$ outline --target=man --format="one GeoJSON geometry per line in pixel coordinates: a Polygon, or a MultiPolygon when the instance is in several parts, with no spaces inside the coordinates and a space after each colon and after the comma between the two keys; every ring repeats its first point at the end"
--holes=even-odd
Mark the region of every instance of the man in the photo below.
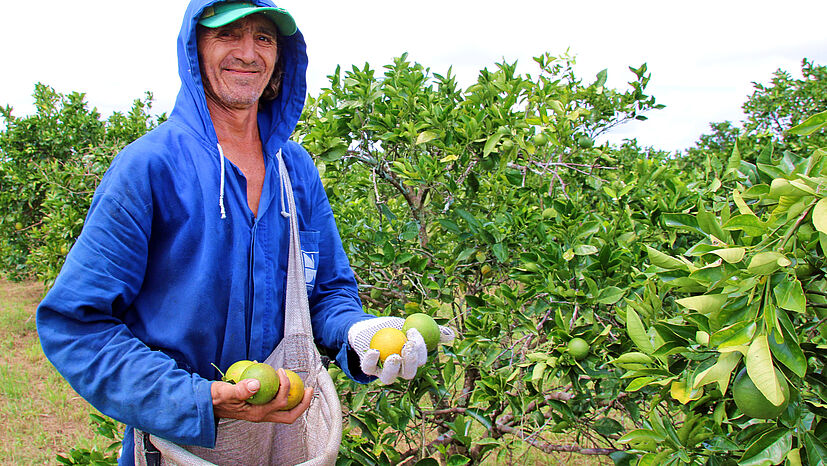
{"type": "MultiPolygon", "coordinates": [[[[246,380],[234,385],[222,382],[213,364],[225,370],[236,360],[264,360],[282,338],[289,231],[276,159],[280,152],[293,185],[303,255],[306,278],[315,341],[354,380],[365,383],[376,377],[388,384],[398,376],[412,378],[427,356],[423,339],[414,329],[401,355],[389,357],[381,369],[377,367],[378,351],[367,349],[370,338],[380,327],[401,327],[401,319],[364,314],[354,278],[343,249],[329,204],[312,160],[298,144],[288,141],[305,103],[307,58],[304,41],[291,16],[265,0],[256,0],[256,4],[193,0],[187,9],[178,42],[179,74],[183,84],[169,120],[124,149],[115,159],[96,192],[82,232],[53,287],[38,308],[37,322],[44,353],[78,393],[101,411],[127,425],[121,464],[133,464],[133,427],[181,444],[213,447],[218,417],[292,423],[309,405],[313,389],[308,389],[300,406],[284,412],[289,381],[280,370],[281,387],[274,401],[257,407],[244,401],[259,389],[258,381],[246,380]]],[[[445,341],[454,337],[450,329],[442,328],[445,341]]]]}

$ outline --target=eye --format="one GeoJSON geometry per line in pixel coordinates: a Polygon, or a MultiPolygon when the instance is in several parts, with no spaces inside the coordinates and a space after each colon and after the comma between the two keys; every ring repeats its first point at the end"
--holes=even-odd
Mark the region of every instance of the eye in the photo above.
{"type": "Polygon", "coordinates": [[[263,34],[262,34],[257,37],[258,41],[264,44],[271,44],[275,42],[275,39],[271,36],[263,34]]]}

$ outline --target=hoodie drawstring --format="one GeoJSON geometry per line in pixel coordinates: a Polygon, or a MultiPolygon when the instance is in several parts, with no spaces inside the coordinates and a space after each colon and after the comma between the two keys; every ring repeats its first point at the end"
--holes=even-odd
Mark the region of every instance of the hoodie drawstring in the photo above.
{"type": "Polygon", "coordinates": [[[223,200],[224,196],[225,172],[225,157],[221,145],[217,144],[218,149],[220,157],[220,184],[219,199],[219,203],[221,218],[224,219],[226,218],[226,214],[223,200]]]}
{"type": "Polygon", "coordinates": [[[279,169],[281,185],[281,215],[286,218],[290,218],[290,214],[286,208],[285,199],[287,190],[286,179],[286,167],[283,161],[282,152],[280,148],[276,156],[279,163],[279,169]]]}

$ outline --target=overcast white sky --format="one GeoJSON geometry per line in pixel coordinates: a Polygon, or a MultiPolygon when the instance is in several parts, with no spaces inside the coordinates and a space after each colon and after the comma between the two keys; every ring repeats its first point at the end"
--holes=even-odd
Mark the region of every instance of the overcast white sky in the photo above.
{"type": "MultiPolygon", "coordinates": [[[[537,73],[532,57],[547,51],[557,55],[569,50],[577,59],[577,74],[588,82],[602,69],[607,67],[610,87],[624,89],[632,76],[627,67],[647,63],[652,76],[648,91],[668,108],[650,113],[650,120],[626,125],[612,132],[612,142],[635,137],[640,143],[671,151],[690,147],[713,121],[741,120],[741,105],[753,90],[752,81],[767,83],[776,69],[784,69],[799,77],[801,59],[806,57],[821,65],[827,64],[827,0],[749,1],[549,1],[374,1],[284,0],[276,3],[292,12],[307,41],[310,60],[308,79],[311,93],[317,93],[336,66],[369,63],[377,70],[401,53],[441,74],[451,65],[463,88],[473,83],[480,68],[493,68],[498,61],[518,62],[523,73],[537,73]]],[[[3,64],[0,76],[0,105],[12,105],[17,116],[31,113],[34,84],[41,81],[62,92],[85,91],[88,101],[105,116],[116,110],[127,110],[146,90],[155,93],[154,113],[170,112],[179,87],[175,45],[187,0],[151,0],[129,1],[102,0],[13,2],[5,0],[0,8],[0,50],[3,64]]]]}

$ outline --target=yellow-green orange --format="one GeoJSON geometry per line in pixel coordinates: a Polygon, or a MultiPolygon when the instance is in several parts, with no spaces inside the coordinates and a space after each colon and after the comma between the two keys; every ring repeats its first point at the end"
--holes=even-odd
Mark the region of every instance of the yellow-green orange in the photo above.
{"type": "Polygon", "coordinates": [[[303,381],[299,375],[293,371],[288,369],[284,369],[288,377],[290,384],[288,394],[287,406],[283,410],[290,410],[299,404],[302,400],[304,396],[304,385],[303,381]]]}
{"type": "Polygon", "coordinates": [[[260,388],[255,394],[245,401],[257,405],[265,404],[273,399],[278,391],[280,383],[276,370],[271,366],[265,363],[253,363],[244,370],[241,375],[241,380],[250,379],[257,379],[260,383],[260,388]]]}
{"type": "Polygon", "coordinates": [[[588,355],[590,348],[589,344],[583,339],[578,337],[575,337],[568,342],[567,347],[568,352],[575,360],[579,361],[583,359],[588,355]]]}
{"type": "Polygon", "coordinates": [[[425,342],[428,352],[432,351],[437,348],[440,340],[440,332],[438,324],[429,315],[422,313],[418,313],[408,316],[405,320],[401,331],[407,335],[408,329],[415,328],[421,334],[425,342]]]}
{"type": "Polygon", "coordinates": [[[742,413],[749,417],[756,419],[773,419],[777,417],[786,409],[789,399],[789,386],[783,374],[776,368],[775,370],[776,376],[779,382],[784,399],[780,406],[773,405],[755,385],[747,373],[746,367],[737,374],[732,386],[734,400],[736,405],[742,413]]]}
{"type": "Polygon", "coordinates": [[[245,360],[241,360],[233,363],[227,370],[222,378],[223,381],[235,384],[242,380],[241,375],[247,367],[256,362],[256,361],[245,360]]]}
{"type": "Polygon", "coordinates": [[[407,341],[405,334],[400,330],[388,327],[381,329],[375,333],[370,342],[370,348],[378,350],[380,353],[380,359],[383,363],[386,359],[386,358],[393,354],[397,354],[401,353],[402,348],[407,341]]]}

